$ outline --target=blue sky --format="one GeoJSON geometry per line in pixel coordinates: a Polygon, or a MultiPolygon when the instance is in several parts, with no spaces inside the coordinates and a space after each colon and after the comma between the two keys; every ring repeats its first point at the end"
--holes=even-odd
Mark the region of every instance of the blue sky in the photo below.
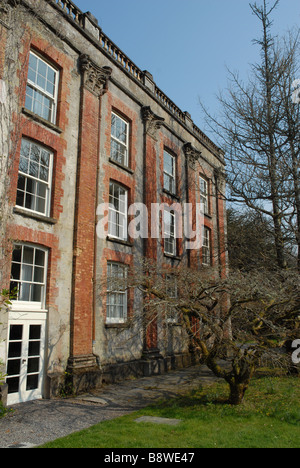
{"type": "MultiPolygon", "coordinates": [[[[260,36],[260,24],[249,8],[249,0],[114,0],[109,2],[102,0],[72,0],[84,12],[89,11],[96,16],[103,31],[142,70],[146,69],[151,72],[158,87],[184,111],[189,111],[195,123],[206,132],[199,104],[199,97],[213,113],[217,110],[217,101],[215,96],[219,90],[226,88],[228,74],[226,67],[233,71],[239,71],[241,77],[246,77],[250,67],[249,64],[259,61],[259,47],[252,45],[252,39],[260,36]]],[[[300,25],[300,0],[282,0],[273,15],[274,22],[273,33],[281,35],[291,28],[300,25]]],[[[261,0],[256,1],[261,5],[261,0]]]]}

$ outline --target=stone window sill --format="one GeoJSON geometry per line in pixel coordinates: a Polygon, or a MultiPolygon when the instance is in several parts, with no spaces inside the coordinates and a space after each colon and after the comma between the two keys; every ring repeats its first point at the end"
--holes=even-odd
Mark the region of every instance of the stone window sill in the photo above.
{"type": "Polygon", "coordinates": [[[111,158],[109,158],[109,162],[124,170],[132,175],[134,174],[134,171],[128,167],[123,165],[111,158]]]}
{"type": "Polygon", "coordinates": [[[57,224],[57,220],[51,217],[44,216],[37,213],[31,212],[21,208],[22,207],[14,207],[13,209],[13,213],[26,217],[34,219],[38,221],[53,225],[56,224],[57,224]]]}
{"type": "Polygon", "coordinates": [[[25,108],[22,108],[22,113],[33,120],[46,126],[52,130],[60,134],[64,132],[63,131],[61,128],[47,120],[32,112],[25,108]]]}
{"type": "Polygon", "coordinates": [[[116,238],[112,238],[114,237],[107,236],[106,239],[108,241],[120,244],[125,246],[132,247],[133,247],[133,245],[130,241],[126,241],[116,238]]]}

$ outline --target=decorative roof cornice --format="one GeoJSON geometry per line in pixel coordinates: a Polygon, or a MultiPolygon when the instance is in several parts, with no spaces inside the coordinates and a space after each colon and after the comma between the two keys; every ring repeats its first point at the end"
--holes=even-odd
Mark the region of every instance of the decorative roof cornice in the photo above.
{"type": "Polygon", "coordinates": [[[224,152],[198,127],[194,123],[187,112],[182,111],[167,95],[158,88],[152,78],[149,81],[149,72],[143,71],[138,67],[134,63],[108,36],[104,34],[102,30],[90,13],[84,13],[70,0],[45,0],[60,12],[70,22],[87,37],[108,57],[146,91],[167,112],[175,119],[181,123],[192,135],[224,164],[224,152]]]}
{"type": "Polygon", "coordinates": [[[183,145],[183,150],[188,162],[188,163],[192,169],[195,169],[196,163],[201,157],[202,153],[194,148],[191,143],[188,142],[183,145]]]}

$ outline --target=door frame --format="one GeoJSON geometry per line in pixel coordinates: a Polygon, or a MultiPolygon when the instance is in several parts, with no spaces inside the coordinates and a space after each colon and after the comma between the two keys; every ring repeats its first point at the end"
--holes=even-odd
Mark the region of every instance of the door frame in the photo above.
{"type": "Polygon", "coordinates": [[[8,324],[7,351],[7,364],[8,362],[9,336],[10,332],[10,326],[19,324],[25,326],[25,330],[29,331],[30,325],[41,325],[41,337],[40,360],[38,388],[33,390],[26,390],[27,365],[28,355],[29,334],[27,337],[22,336],[22,359],[26,359],[26,362],[21,362],[21,368],[20,372],[21,380],[19,386],[19,392],[8,394],[7,401],[8,406],[29,401],[43,398],[44,393],[46,354],[47,317],[47,313],[41,312],[11,312],[9,313],[8,324]]]}

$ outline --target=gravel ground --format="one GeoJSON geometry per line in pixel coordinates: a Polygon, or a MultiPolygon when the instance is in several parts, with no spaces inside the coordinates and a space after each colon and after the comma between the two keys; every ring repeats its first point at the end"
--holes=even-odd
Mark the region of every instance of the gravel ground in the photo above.
{"type": "Polygon", "coordinates": [[[159,399],[171,397],[214,381],[215,378],[207,368],[202,366],[197,366],[161,375],[128,381],[104,387],[96,392],[71,399],[61,400],[37,400],[13,406],[13,411],[4,418],[0,419],[0,448],[31,448],[89,427],[105,420],[109,420],[138,410],[159,399]]]}

